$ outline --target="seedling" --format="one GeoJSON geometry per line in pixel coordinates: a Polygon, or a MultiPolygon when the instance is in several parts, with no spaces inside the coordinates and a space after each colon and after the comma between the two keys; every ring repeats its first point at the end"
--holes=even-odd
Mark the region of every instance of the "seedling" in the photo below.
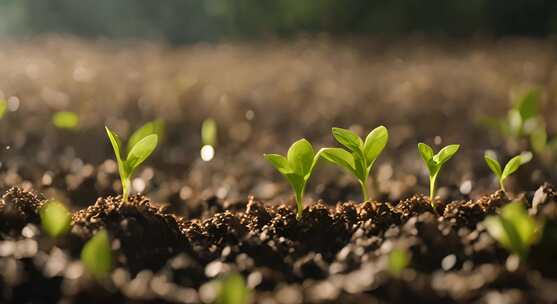
{"type": "Polygon", "coordinates": [[[136,169],[147,159],[156,148],[158,141],[158,135],[142,131],[142,128],[135,132],[130,139],[133,143],[132,145],[128,145],[128,149],[125,159],[122,153],[122,143],[118,135],[112,131],[107,126],[105,128],[115,153],[123,190],[123,201],[127,203],[131,185],[131,177],[136,169]]]}
{"type": "Polygon", "coordinates": [[[303,197],[307,183],[319,158],[319,153],[315,154],[311,143],[305,139],[301,139],[292,144],[287,153],[286,157],[276,154],[265,154],[264,156],[288,181],[294,191],[297,207],[297,220],[301,219],[303,208],[303,197]]]}
{"type": "Polygon", "coordinates": [[[71,222],[71,213],[67,209],[61,202],[55,201],[51,201],[46,203],[40,208],[39,213],[43,230],[51,237],[56,238],[64,234],[69,231],[71,222]]]}
{"type": "Polygon", "coordinates": [[[418,150],[425,163],[429,173],[430,185],[430,203],[435,211],[434,200],[436,193],[436,181],[439,173],[443,165],[457,153],[459,149],[460,145],[452,144],[454,145],[449,145],[441,149],[438,153],[434,155],[434,151],[431,147],[424,143],[418,143],[418,150]]]}
{"type": "Polygon", "coordinates": [[[504,185],[505,179],[519,169],[519,167],[529,162],[532,158],[532,153],[528,152],[524,152],[516,156],[509,160],[503,170],[495,155],[492,151],[486,151],[484,155],[484,159],[488,166],[491,170],[496,176],[499,182],[501,189],[506,192],[504,185]]]}
{"type": "Polygon", "coordinates": [[[505,248],[525,261],[527,258],[530,246],[536,242],[541,234],[543,226],[534,219],[529,217],[523,203],[519,201],[516,201],[504,206],[499,216],[490,216],[484,220],[484,224],[489,234],[505,248]]]}
{"type": "Polygon", "coordinates": [[[387,144],[389,135],[387,128],[383,126],[379,126],[370,132],[367,136],[364,142],[360,137],[350,130],[339,128],[332,128],[333,137],[348,150],[337,148],[324,148],[319,152],[323,158],[345,169],[357,178],[361,187],[364,201],[367,202],[369,197],[366,185],[367,179],[376,160],[387,144]]]}
{"type": "Polygon", "coordinates": [[[200,155],[203,161],[209,161],[213,159],[215,153],[215,149],[217,141],[217,125],[215,120],[209,118],[203,121],[201,131],[202,146],[200,151],[200,155]]]}
{"type": "Polygon", "coordinates": [[[61,129],[74,130],[78,127],[79,123],[79,117],[76,113],[67,111],[60,111],[62,112],[57,112],[53,115],[52,120],[53,125],[61,129]]]}
{"type": "Polygon", "coordinates": [[[218,283],[218,294],[215,303],[218,304],[245,304],[249,303],[250,299],[250,291],[245,282],[244,278],[239,274],[232,274],[222,279],[218,283]]]}
{"type": "Polygon", "coordinates": [[[396,277],[399,277],[403,270],[408,266],[410,262],[410,258],[409,253],[405,249],[395,248],[389,253],[388,258],[388,269],[391,274],[396,277]]]}
{"type": "Polygon", "coordinates": [[[81,260],[85,267],[95,278],[100,280],[106,277],[110,272],[112,268],[112,255],[109,237],[107,231],[103,229],[96,233],[84,246],[81,253],[81,260]]]}

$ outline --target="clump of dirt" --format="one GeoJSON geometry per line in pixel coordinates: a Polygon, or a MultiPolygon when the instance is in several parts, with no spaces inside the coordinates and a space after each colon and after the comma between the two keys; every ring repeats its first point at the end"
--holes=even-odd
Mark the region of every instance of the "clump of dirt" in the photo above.
{"type": "Polygon", "coordinates": [[[510,200],[502,189],[490,195],[484,196],[476,200],[450,202],[445,208],[442,216],[451,223],[459,227],[464,227],[473,228],[477,223],[481,221],[487,216],[495,213],[496,209],[505,204],[510,202],[510,200]]]}
{"type": "Polygon", "coordinates": [[[83,242],[89,239],[94,233],[103,228],[107,230],[113,242],[113,249],[120,253],[116,259],[117,263],[125,266],[134,274],[144,269],[157,270],[170,258],[184,251],[188,251],[189,245],[181,230],[182,220],[171,214],[167,214],[162,207],[156,207],[148,198],[138,195],[132,195],[127,202],[123,202],[121,196],[114,197],[100,198],[94,204],[83,210],[76,212],[73,216],[71,233],[80,238],[83,242]]]}
{"type": "Polygon", "coordinates": [[[23,190],[17,187],[12,187],[3,195],[0,201],[0,231],[4,234],[12,236],[18,235],[23,227],[29,223],[36,224],[40,223],[39,210],[45,200],[45,199],[34,194],[23,190]]]}

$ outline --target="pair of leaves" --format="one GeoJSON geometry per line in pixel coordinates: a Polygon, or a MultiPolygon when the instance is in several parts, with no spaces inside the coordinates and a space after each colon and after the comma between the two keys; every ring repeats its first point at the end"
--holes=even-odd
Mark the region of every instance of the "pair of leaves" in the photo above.
{"type": "Polygon", "coordinates": [[[87,270],[97,279],[103,279],[109,274],[112,268],[112,254],[109,237],[107,231],[103,229],[97,232],[84,246],[81,253],[81,260],[87,270]]]}
{"type": "Polygon", "coordinates": [[[379,126],[370,132],[366,137],[365,142],[356,134],[350,130],[339,128],[333,128],[332,132],[335,139],[349,151],[341,148],[325,148],[321,149],[320,153],[323,158],[344,168],[358,178],[360,181],[365,183],[373,165],[378,157],[385,147],[388,141],[388,130],[383,126],[379,126]]]}
{"type": "Polygon", "coordinates": [[[161,129],[160,124],[155,121],[145,125],[132,134],[128,143],[125,156],[123,155],[122,142],[118,135],[107,127],[105,127],[106,131],[115,153],[122,184],[124,191],[123,199],[127,202],[127,196],[129,192],[129,179],[137,168],[150,156],[155,149],[158,143],[159,136],[156,132],[162,132],[161,129]]]}
{"type": "Polygon", "coordinates": [[[424,143],[418,143],[418,149],[420,154],[426,165],[429,172],[430,178],[437,176],[442,166],[458,152],[460,145],[454,144],[442,148],[436,155],[431,147],[424,143]]]}
{"type": "Polygon", "coordinates": [[[503,169],[502,168],[495,155],[492,151],[486,151],[484,155],[485,162],[491,170],[497,177],[503,189],[503,184],[507,177],[515,172],[523,165],[529,162],[532,158],[532,152],[524,152],[516,156],[509,160],[503,169]]]}
{"type": "Polygon", "coordinates": [[[68,232],[69,231],[72,217],[71,214],[65,206],[61,202],[55,201],[51,201],[46,203],[40,208],[39,213],[41,221],[41,225],[44,231],[51,237],[56,238],[68,232]]]}
{"type": "Polygon", "coordinates": [[[265,154],[264,156],[288,181],[295,193],[298,210],[297,216],[300,217],[302,210],[302,200],[306,185],[316,164],[320,154],[315,154],[314,150],[310,142],[305,139],[301,139],[292,144],[287,153],[287,157],[277,154],[265,154]]]}
{"type": "Polygon", "coordinates": [[[541,231],[542,225],[528,215],[523,203],[518,200],[505,206],[502,210],[500,216],[491,216],[485,219],[484,224],[489,234],[501,244],[506,249],[524,259],[526,259],[529,248],[538,238],[541,231]]]}
{"type": "Polygon", "coordinates": [[[249,303],[250,299],[250,291],[246,284],[244,278],[239,274],[232,274],[222,279],[218,283],[218,294],[215,303],[218,304],[245,304],[249,303]]]}

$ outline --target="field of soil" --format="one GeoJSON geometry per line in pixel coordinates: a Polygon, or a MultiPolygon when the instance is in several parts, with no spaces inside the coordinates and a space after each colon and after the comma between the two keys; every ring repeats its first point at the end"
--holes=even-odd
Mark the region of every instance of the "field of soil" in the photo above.
{"type": "Polygon", "coordinates": [[[252,292],[253,303],[272,304],[331,303],[555,303],[557,299],[557,193],[552,186],[557,184],[554,158],[535,157],[507,181],[507,193],[499,190],[498,183],[483,160],[484,150],[494,150],[505,160],[530,147],[525,141],[509,143],[508,139],[481,123],[488,117],[505,117],[515,94],[533,86],[540,89],[540,106],[550,137],[557,128],[555,98],[557,91],[557,47],[553,41],[520,39],[433,41],[417,37],[405,40],[332,40],[326,37],[290,41],[202,44],[180,47],[140,42],[89,41],[55,36],[20,41],[0,40],[0,99],[7,101],[6,113],[0,120],[0,276],[0,303],[212,303],[215,295],[210,282],[228,273],[241,273],[252,292]],[[372,169],[373,201],[363,205],[358,180],[328,162],[319,162],[306,191],[304,217],[296,221],[294,197],[288,184],[263,157],[263,153],[285,153],[292,142],[305,137],[316,147],[338,146],[331,135],[331,127],[350,128],[363,136],[380,124],[389,128],[390,141],[372,169]],[[544,235],[533,248],[527,261],[519,263],[487,231],[482,221],[516,198],[522,198],[532,217],[545,222],[544,235]],[[118,167],[104,128],[105,124],[126,139],[136,128],[153,119],[165,120],[165,135],[154,153],[131,179],[135,193],[127,203],[122,202],[118,167]],[[87,274],[79,260],[82,245],[97,231],[107,229],[114,254],[114,268],[107,280],[97,281],[87,274]],[[436,149],[451,143],[461,144],[460,152],[444,166],[438,180],[437,211],[428,202],[429,179],[415,144],[425,141],[436,149]],[[49,198],[63,201],[73,212],[71,232],[56,241],[42,233],[38,210],[49,198]],[[218,123],[218,140],[215,157],[207,163],[200,158],[202,122],[211,117],[218,123]],[[388,272],[387,260],[392,248],[402,248],[410,254],[410,264],[398,277],[388,272]],[[77,130],[57,129],[50,121],[57,111],[73,111],[81,118],[77,130]]]}

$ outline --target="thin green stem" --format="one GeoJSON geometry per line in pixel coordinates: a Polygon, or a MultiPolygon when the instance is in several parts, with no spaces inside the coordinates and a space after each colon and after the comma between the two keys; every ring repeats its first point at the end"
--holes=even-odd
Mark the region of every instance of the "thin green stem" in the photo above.
{"type": "Polygon", "coordinates": [[[123,196],[123,202],[127,202],[128,201],[129,193],[130,188],[131,184],[129,179],[124,179],[122,180],[123,196]]]}
{"type": "Polygon", "coordinates": [[[430,178],[430,203],[434,210],[435,210],[434,199],[435,199],[436,191],[436,176],[434,176],[430,178]]]}
{"type": "Polygon", "coordinates": [[[299,193],[294,194],[296,195],[295,196],[297,208],[296,218],[298,221],[301,220],[303,212],[303,201],[302,203],[303,197],[303,191],[299,193]]]}
{"type": "Polygon", "coordinates": [[[501,190],[506,193],[506,190],[504,185],[504,181],[501,179],[500,178],[499,182],[501,190]]]}
{"type": "Polygon", "coordinates": [[[363,181],[360,180],[359,183],[360,181],[361,191],[362,189],[363,201],[365,202],[369,201],[369,197],[366,185],[366,181],[365,180],[363,181]]]}

